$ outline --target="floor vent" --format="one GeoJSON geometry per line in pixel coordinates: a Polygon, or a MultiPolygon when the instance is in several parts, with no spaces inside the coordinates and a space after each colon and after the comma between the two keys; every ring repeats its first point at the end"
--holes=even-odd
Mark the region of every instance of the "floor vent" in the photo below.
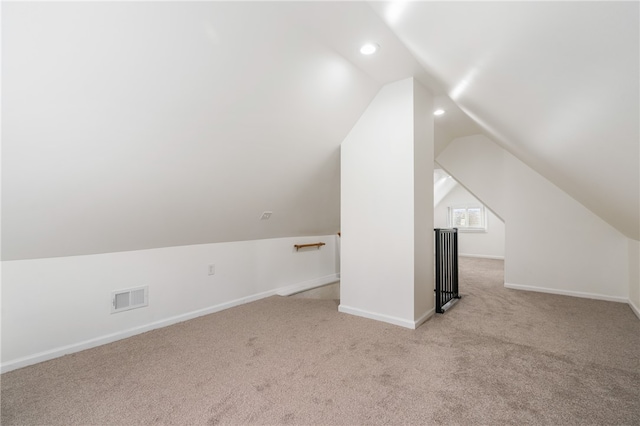
{"type": "Polygon", "coordinates": [[[148,286],[112,292],[112,296],[111,313],[114,313],[143,307],[148,305],[148,286]]]}

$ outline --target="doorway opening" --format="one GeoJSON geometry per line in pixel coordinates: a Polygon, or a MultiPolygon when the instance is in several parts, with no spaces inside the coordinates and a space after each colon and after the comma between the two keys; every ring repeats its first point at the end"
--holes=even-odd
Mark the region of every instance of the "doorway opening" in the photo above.
{"type": "Polygon", "coordinates": [[[505,233],[505,222],[489,208],[437,164],[434,168],[434,228],[458,228],[458,261],[459,269],[460,293],[464,296],[468,290],[464,288],[464,283],[484,274],[489,274],[493,277],[503,277],[494,281],[504,283],[505,233]]]}

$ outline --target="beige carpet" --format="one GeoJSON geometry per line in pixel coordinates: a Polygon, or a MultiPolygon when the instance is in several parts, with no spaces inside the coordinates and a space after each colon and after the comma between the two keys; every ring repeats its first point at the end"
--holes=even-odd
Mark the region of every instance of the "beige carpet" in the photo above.
{"type": "Polygon", "coordinates": [[[274,297],[2,375],[2,424],[83,424],[405,424],[511,424],[640,425],[640,323],[627,305],[607,302],[509,290],[502,287],[502,261],[461,259],[462,300],[444,315],[438,315],[415,331],[339,313],[336,300],[274,297]]]}
{"type": "Polygon", "coordinates": [[[324,299],[329,299],[340,300],[340,284],[341,283],[337,282],[302,292],[291,295],[290,297],[295,298],[301,298],[324,299]]]}

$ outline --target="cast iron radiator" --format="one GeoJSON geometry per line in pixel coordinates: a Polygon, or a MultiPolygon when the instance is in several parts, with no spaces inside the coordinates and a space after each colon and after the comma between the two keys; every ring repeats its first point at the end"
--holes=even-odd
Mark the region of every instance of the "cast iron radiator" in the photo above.
{"type": "Polygon", "coordinates": [[[458,228],[446,229],[435,228],[435,296],[436,306],[435,308],[437,313],[444,313],[456,300],[460,298],[458,287],[458,228]]]}

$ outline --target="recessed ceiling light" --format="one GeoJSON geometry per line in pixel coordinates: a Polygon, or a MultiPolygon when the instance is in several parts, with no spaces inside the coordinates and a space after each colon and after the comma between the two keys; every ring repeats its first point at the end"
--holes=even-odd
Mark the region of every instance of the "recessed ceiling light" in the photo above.
{"type": "Polygon", "coordinates": [[[380,47],[380,46],[374,43],[368,43],[363,45],[360,49],[360,53],[364,55],[370,55],[378,51],[380,47]]]}
{"type": "Polygon", "coordinates": [[[434,111],[434,115],[437,116],[443,115],[446,112],[442,109],[438,109],[434,111]]]}

